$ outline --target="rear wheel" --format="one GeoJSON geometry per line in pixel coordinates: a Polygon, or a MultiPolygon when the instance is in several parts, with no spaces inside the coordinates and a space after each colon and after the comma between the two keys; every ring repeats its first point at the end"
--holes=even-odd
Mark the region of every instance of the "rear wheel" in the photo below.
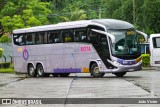
{"type": "Polygon", "coordinates": [[[93,64],[92,64],[90,69],[91,75],[92,76],[97,78],[98,77],[103,77],[105,73],[103,73],[99,72],[99,69],[97,64],[95,63],[93,64]]]}
{"type": "Polygon", "coordinates": [[[117,73],[113,73],[118,77],[122,77],[127,73],[125,72],[121,72],[117,73]]]}
{"type": "Polygon", "coordinates": [[[69,73],[62,73],[58,75],[60,75],[60,77],[67,77],[71,74],[69,73]]]}
{"type": "Polygon", "coordinates": [[[35,69],[34,68],[34,67],[31,63],[28,67],[28,73],[29,77],[36,77],[37,74],[35,69]]]}
{"type": "Polygon", "coordinates": [[[37,67],[37,76],[40,77],[44,77],[45,75],[43,67],[41,64],[38,64],[37,67]]]}

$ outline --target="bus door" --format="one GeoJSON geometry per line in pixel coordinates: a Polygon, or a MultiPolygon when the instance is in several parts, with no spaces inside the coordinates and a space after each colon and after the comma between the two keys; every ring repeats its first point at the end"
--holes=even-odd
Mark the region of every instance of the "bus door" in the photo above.
{"type": "Polygon", "coordinates": [[[156,36],[157,37],[152,37],[152,36],[151,34],[150,41],[150,53],[151,51],[150,55],[151,53],[150,59],[151,61],[150,62],[151,66],[160,66],[160,35],[156,36]]]}
{"type": "Polygon", "coordinates": [[[110,50],[108,42],[108,38],[106,34],[104,33],[99,32],[98,30],[93,30],[91,34],[90,35],[90,40],[92,44],[96,50],[102,61],[103,61],[107,68],[110,68],[111,66],[111,64],[106,60],[109,59],[110,59],[110,51],[108,50],[110,50]]]}

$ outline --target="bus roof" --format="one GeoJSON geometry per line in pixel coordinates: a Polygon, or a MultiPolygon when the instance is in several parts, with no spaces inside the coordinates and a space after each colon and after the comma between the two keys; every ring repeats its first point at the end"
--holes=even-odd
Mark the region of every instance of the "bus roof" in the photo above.
{"type": "Polygon", "coordinates": [[[108,29],[128,29],[133,28],[135,27],[131,24],[125,21],[118,20],[112,19],[97,19],[93,20],[93,22],[101,24],[105,26],[107,30],[108,29]]]}
{"type": "Polygon", "coordinates": [[[131,24],[127,22],[119,20],[111,19],[94,19],[92,20],[83,20],[79,21],[65,22],[60,23],[56,24],[48,25],[39,26],[27,28],[19,29],[13,31],[14,34],[19,33],[33,32],[42,31],[56,30],[61,29],[75,28],[82,27],[87,27],[89,25],[98,25],[104,28],[105,29],[127,29],[135,27],[131,24]]]}

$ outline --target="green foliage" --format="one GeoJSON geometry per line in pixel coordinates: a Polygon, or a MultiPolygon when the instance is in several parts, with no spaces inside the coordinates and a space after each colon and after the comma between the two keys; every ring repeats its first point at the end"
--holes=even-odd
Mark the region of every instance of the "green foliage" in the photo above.
{"type": "Polygon", "coordinates": [[[133,24],[134,24],[133,17],[134,10],[133,7],[135,7],[135,27],[142,31],[146,32],[149,36],[152,33],[156,33],[160,32],[160,26],[159,28],[160,22],[160,10],[159,6],[160,4],[160,0],[0,0],[0,23],[1,23],[3,27],[5,32],[9,32],[10,33],[15,29],[48,24],[61,22],[62,21],[70,21],[87,19],[108,18],[118,19],[127,21],[133,24]],[[135,4],[133,4],[133,1],[135,1],[135,4]]]}
{"type": "Polygon", "coordinates": [[[1,47],[0,49],[0,59],[2,57],[3,53],[3,49],[1,47]]]}
{"type": "Polygon", "coordinates": [[[9,68],[10,67],[10,63],[8,62],[6,63],[2,62],[4,63],[0,63],[0,68],[9,68]]]}
{"type": "Polygon", "coordinates": [[[24,1],[26,0],[20,0],[14,1],[8,0],[6,4],[0,12],[0,21],[5,30],[5,32],[9,32],[10,33],[14,30],[16,29],[28,27],[42,25],[47,24],[49,23],[48,19],[48,15],[51,14],[51,10],[49,9],[50,3],[46,2],[41,2],[38,0],[30,0],[24,1]]]}
{"type": "Polygon", "coordinates": [[[145,67],[150,66],[150,55],[148,54],[142,54],[142,66],[145,67]]]}
{"type": "Polygon", "coordinates": [[[0,39],[0,43],[4,43],[11,42],[11,38],[8,37],[10,36],[3,35],[0,39]]]}
{"type": "Polygon", "coordinates": [[[4,68],[6,69],[2,68],[4,69],[0,69],[0,73],[14,73],[14,69],[12,68],[4,68]]]}
{"type": "Polygon", "coordinates": [[[68,22],[66,21],[71,21],[82,20],[87,19],[87,15],[86,15],[84,10],[80,9],[82,10],[76,9],[72,12],[71,16],[67,17],[63,16],[59,17],[63,20],[62,21],[68,22]]]}

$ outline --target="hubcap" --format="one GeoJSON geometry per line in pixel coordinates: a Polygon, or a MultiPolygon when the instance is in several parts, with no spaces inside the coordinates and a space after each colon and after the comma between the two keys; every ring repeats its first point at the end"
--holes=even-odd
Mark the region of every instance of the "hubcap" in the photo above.
{"type": "Polygon", "coordinates": [[[32,66],[30,69],[30,74],[33,75],[34,73],[34,68],[32,66]]]}
{"type": "Polygon", "coordinates": [[[43,71],[42,67],[39,67],[38,72],[39,75],[42,75],[43,71]]]}
{"type": "Polygon", "coordinates": [[[99,69],[100,68],[96,67],[95,66],[94,71],[97,75],[99,73],[99,69]]]}

